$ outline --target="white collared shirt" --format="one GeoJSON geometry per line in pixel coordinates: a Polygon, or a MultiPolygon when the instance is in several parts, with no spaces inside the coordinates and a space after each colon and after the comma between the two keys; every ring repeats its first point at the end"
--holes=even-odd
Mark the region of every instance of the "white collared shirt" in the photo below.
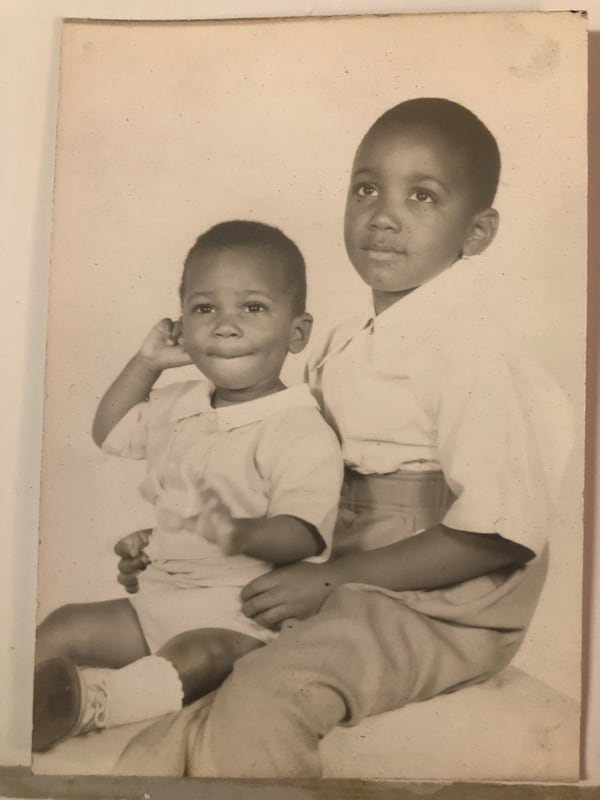
{"type": "MultiPolygon", "coordinates": [[[[343,468],[339,444],[334,433],[324,420],[307,386],[296,386],[255,400],[215,409],[210,405],[214,386],[206,379],[172,384],[153,391],[147,401],[137,404],[115,426],[103,444],[103,451],[114,455],[147,460],[147,474],[140,488],[143,497],[154,505],[158,521],[153,533],[154,548],[161,542],[161,557],[173,559],[194,558],[203,560],[209,585],[220,583],[219,573],[224,560],[215,546],[189,531],[189,524],[202,510],[198,489],[210,487],[217,492],[235,518],[253,518],[287,515],[298,517],[315,526],[324,540],[327,549],[314,560],[325,560],[329,554],[338,505],[343,468]]],[[[236,579],[241,584],[269,568],[262,562],[242,556],[227,558],[227,583],[231,582],[236,562],[240,567],[236,579]]]]}
{"type": "Polygon", "coordinates": [[[465,531],[498,533],[539,552],[545,540],[548,515],[555,499],[572,441],[571,415],[564,395],[538,364],[512,342],[508,334],[486,309],[477,274],[470,265],[459,262],[377,315],[337,327],[308,365],[307,377],[328,421],[338,431],[346,464],[362,474],[384,474],[407,469],[440,469],[457,498],[443,520],[449,527],[465,531]]]}

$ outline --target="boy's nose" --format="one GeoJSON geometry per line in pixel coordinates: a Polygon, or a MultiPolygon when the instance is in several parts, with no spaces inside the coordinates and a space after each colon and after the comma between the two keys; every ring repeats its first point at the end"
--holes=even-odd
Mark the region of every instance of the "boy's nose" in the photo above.
{"type": "Polygon", "coordinates": [[[387,202],[380,201],[376,204],[373,210],[369,224],[372,229],[377,230],[399,230],[402,226],[400,215],[394,205],[387,202]]]}

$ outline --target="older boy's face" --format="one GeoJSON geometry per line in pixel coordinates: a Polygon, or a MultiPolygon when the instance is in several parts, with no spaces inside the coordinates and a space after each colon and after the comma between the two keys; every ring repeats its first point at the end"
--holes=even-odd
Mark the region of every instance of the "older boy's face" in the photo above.
{"type": "MultiPolygon", "coordinates": [[[[348,254],[357,272],[373,290],[376,301],[381,294],[390,293],[399,297],[422,284],[448,267],[459,257],[474,216],[463,160],[455,150],[447,146],[440,135],[431,130],[397,126],[375,130],[364,139],[356,155],[346,206],[345,223],[345,241],[348,254]]],[[[391,304],[383,301],[382,307],[391,304]]]]}
{"type": "Polygon", "coordinates": [[[286,293],[282,274],[277,268],[276,255],[263,248],[234,247],[205,253],[195,257],[186,267],[182,311],[184,347],[196,365],[218,388],[245,393],[241,399],[247,400],[264,395],[278,387],[280,370],[287,354],[294,326],[291,297],[286,293]]]}

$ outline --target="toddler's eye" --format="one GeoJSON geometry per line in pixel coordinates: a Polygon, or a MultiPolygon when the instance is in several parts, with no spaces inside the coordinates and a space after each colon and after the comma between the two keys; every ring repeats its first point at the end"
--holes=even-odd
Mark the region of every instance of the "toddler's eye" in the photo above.
{"type": "Polygon", "coordinates": [[[266,310],[266,306],[259,302],[250,302],[245,305],[244,310],[249,313],[254,314],[259,313],[266,310]]]}
{"type": "Polygon", "coordinates": [[[198,314],[206,314],[211,313],[215,308],[210,304],[204,303],[194,305],[191,312],[198,314]]]}
{"type": "Polygon", "coordinates": [[[418,188],[413,190],[409,196],[409,199],[415,200],[420,203],[431,203],[435,202],[435,197],[430,191],[423,189],[418,188]]]}
{"type": "Polygon", "coordinates": [[[359,197],[372,197],[377,195],[377,189],[375,185],[368,183],[361,183],[356,187],[355,192],[359,197]]]}

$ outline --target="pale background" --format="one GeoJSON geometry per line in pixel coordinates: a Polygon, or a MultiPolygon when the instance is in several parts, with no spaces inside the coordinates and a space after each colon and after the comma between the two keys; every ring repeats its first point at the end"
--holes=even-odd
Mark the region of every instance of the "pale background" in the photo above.
{"type": "MultiPolygon", "coordinates": [[[[126,528],[139,522],[135,507],[124,514],[119,488],[128,499],[137,478],[130,469],[125,477],[100,457],[86,438],[96,398],[157,315],[176,312],[175,286],[181,259],[194,236],[210,222],[248,212],[280,225],[297,239],[309,261],[313,311],[323,326],[360,304],[361,284],[346,284],[349,273],[340,239],[346,175],[355,146],[370,121],[401,94],[448,94],[474,108],[497,134],[506,165],[498,203],[503,219],[502,233],[486,261],[502,310],[518,285],[520,300],[506,311],[506,318],[569,389],[581,388],[582,275],[583,216],[568,214],[575,198],[583,202],[581,139],[570,151],[564,142],[584,124],[576,115],[555,113],[582,100],[585,85],[566,85],[564,63],[551,46],[529,50],[531,36],[522,23],[511,26],[512,48],[482,44],[481,54],[490,66],[483,92],[480,66],[466,64],[459,83],[451,82],[466,31],[464,23],[446,43],[414,51],[415,67],[406,73],[406,40],[397,54],[370,53],[370,71],[363,74],[351,65],[364,60],[364,40],[352,47],[351,36],[333,42],[347,71],[323,77],[319,62],[326,48],[313,53],[301,80],[291,92],[287,81],[273,103],[274,87],[261,87],[261,75],[280,80],[280,71],[267,61],[255,66],[254,109],[271,115],[273,140],[253,128],[253,116],[231,119],[238,136],[224,141],[213,132],[223,125],[223,104],[200,83],[197,67],[167,78],[160,46],[143,53],[113,47],[120,34],[111,28],[108,45],[85,49],[85,37],[80,38],[84,67],[102,66],[95,83],[91,74],[73,74],[72,97],[78,92],[77,80],[84,80],[89,107],[73,116],[75,124],[60,154],[74,170],[58,184],[59,202],[75,202],[73,211],[56,217],[56,290],[69,313],[52,319],[50,404],[53,438],[49,441],[48,462],[61,465],[47,478],[45,490],[61,500],[44,513],[44,527],[63,541],[69,530],[85,545],[85,569],[96,562],[116,536],[110,522],[126,528]],[[501,91],[493,68],[505,63],[508,49],[514,69],[504,76],[501,91]],[[229,155],[227,170],[218,164],[207,158],[218,145],[229,155]],[[196,158],[191,160],[179,145],[183,134],[193,137],[196,158]],[[112,116],[90,117],[100,98],[107,99],[112,116]],[[389,58],[402,65],[401,79],[390,82],[389,58]],[[160,87],[149,93],[148,71],[155,64],[160,87]],[[361,90],[360,108],[340,89],[361,90]],[[288,102],[296,109],[296,131],[286,130],[290,117],[288,102]],[[101,514],[93,504],[100,488],[107,503],[101,514]],[[310,113],[306,102],[316,97],[322,104],[319,113],[310,113]],[[181,100],[184,89],[202,97],[202,103],[181,100]],[[113,315],[112,326],[95,316],[94,310],[113,315]],[[335,290],[335,310],[321,299],[335,290]],[[281,202],[273,203],[273,187],[282,187],[281,202]],[[295,146],[291,157],[286,152],[293,132],[295,146]],[[116,292],[114,276],[117,267],[122,277],[116,292]],[[112,62],[118,68],[112,77],[105,71],[112,62]],[[532,260],[540,265],[540,272],[530,274],[532,260]],[[342,278],[347,286],[345,297],[338,292],[342,278]],[[253,140],[252,159],[243,156],[253,140]],[[143,301],[138,273],[144,272],[143,301]],[[247,178],[231,183],[245,169],[247,178]]],[[[5,214],[24,267],[3,272],[16,303],[28,303],[34,320],[15,313],[4,338],[11,356],[6,377],[19,388],[27,376],[27,389],[17,397],[4,440],[25,439],[35,453],[41,392],[39,368],[43,333],[51,171],[54,62],[42,64],[52,85],[47,113],[23,94],[16,109],[29,123],[8,166],[11,192],[38,182],[39,162],[23,149],[36,122],[43,169],[39,201],[30,193],[20,215],[11,200],[5,214]],[[27,340],[21,361],[14,354],[16,342],[27,340]]],[[[36,474],[35,464],[18,462],[18,478],[13,527],[20,540],[7,542],[5,596],[21,598],[7,640],[26,665],[29,645],[16,637],[17,627],[31,630],[31,574],[36,474]]],[[[555,580],[523,656],[557,686],[572,672],[579,627],[575,597],[555,580]],[[557,635],[556,615],[562,618],[557,635]]],[[[73,557],[65,552],[45,584],[43,613],[57,602],[79,598],[88,577],[76,566],[82,550],[73,557]]],[[[20,763],[25,737],[15,737],[15,721],[26,704],[24,686],[17,705],[7,690],[9,742],[6,763],[20,763]]],[[[578,572],[577,535],[561,549],[561,562],[570,576],[578,572]]],[[[225,87],[236,91],[236,70],[231,68],[219,76],[225,87]]],[[[572,491],[563,512],[569,520],[578,503],[572,491]]],[[[582,47],[567,54],[576,67],[585,56],[582,47]]],[[[107,574],[105,584],[93,590],[105,593],[113,576],[107,574]]],[[[22,68],[34,71],[32,59],[22,59],[22,68]]],[[[269,52],[268,39],[261,44],[261,59],[269,52]]],[[[45,101],[46,87],[41,84],[38,100],[45,101]]],[[[314,23],[296,23],[298,32],[314,23]]],[[[190,63],[197,65],[198,53],[192,51],[190,63]]],[[[239,26],[256,34],[257,26],[239,26]]]]}
{"type": "MultiPolygon", "coordinates": [[[[348,176],[356,146],[369,125],[384,109],[409,96],[448,96],[474,110],[497,136],[504,163],[497,203],[502,220],[498,237],[479,265],[489,273],[489,293],[498,315],[558,378],[571,397],[581,422],[583,404],[586,243],[585,76],[585,27],[576,16],[454,16],[146,25],[67,23],[63,35],[48,333],[38,600],[40,619],[59,603],[120,596],[111,549],[119,536],[152,522],[151,510],[136,497],[144,465],[103,456],[90,439],[90,422],[99,398],[157,319],[178,314],[177,290],[183,258],[198,234],[219,220],[250,216],[282,227],[302,248],[308,265],[309,307],[315,317],[314,338],[365,306],[369,295],[347,261],[342,240],[342,219],[348,176]],[[500,86],[508,102],[498,103],[497,91],[482,92],[482,72],[489,87],[500,86]]],[[[582,452],[579,446],[552,534],[552,569],[539,613],[517,662],[558,689],[578,698],[579,686],[582,452]]],[[[289,380],[301,380],[304,355],[288,365],[289,380]]],[[[164,374],[167,382],[183,378],[181,370],[164,374]]]]}

